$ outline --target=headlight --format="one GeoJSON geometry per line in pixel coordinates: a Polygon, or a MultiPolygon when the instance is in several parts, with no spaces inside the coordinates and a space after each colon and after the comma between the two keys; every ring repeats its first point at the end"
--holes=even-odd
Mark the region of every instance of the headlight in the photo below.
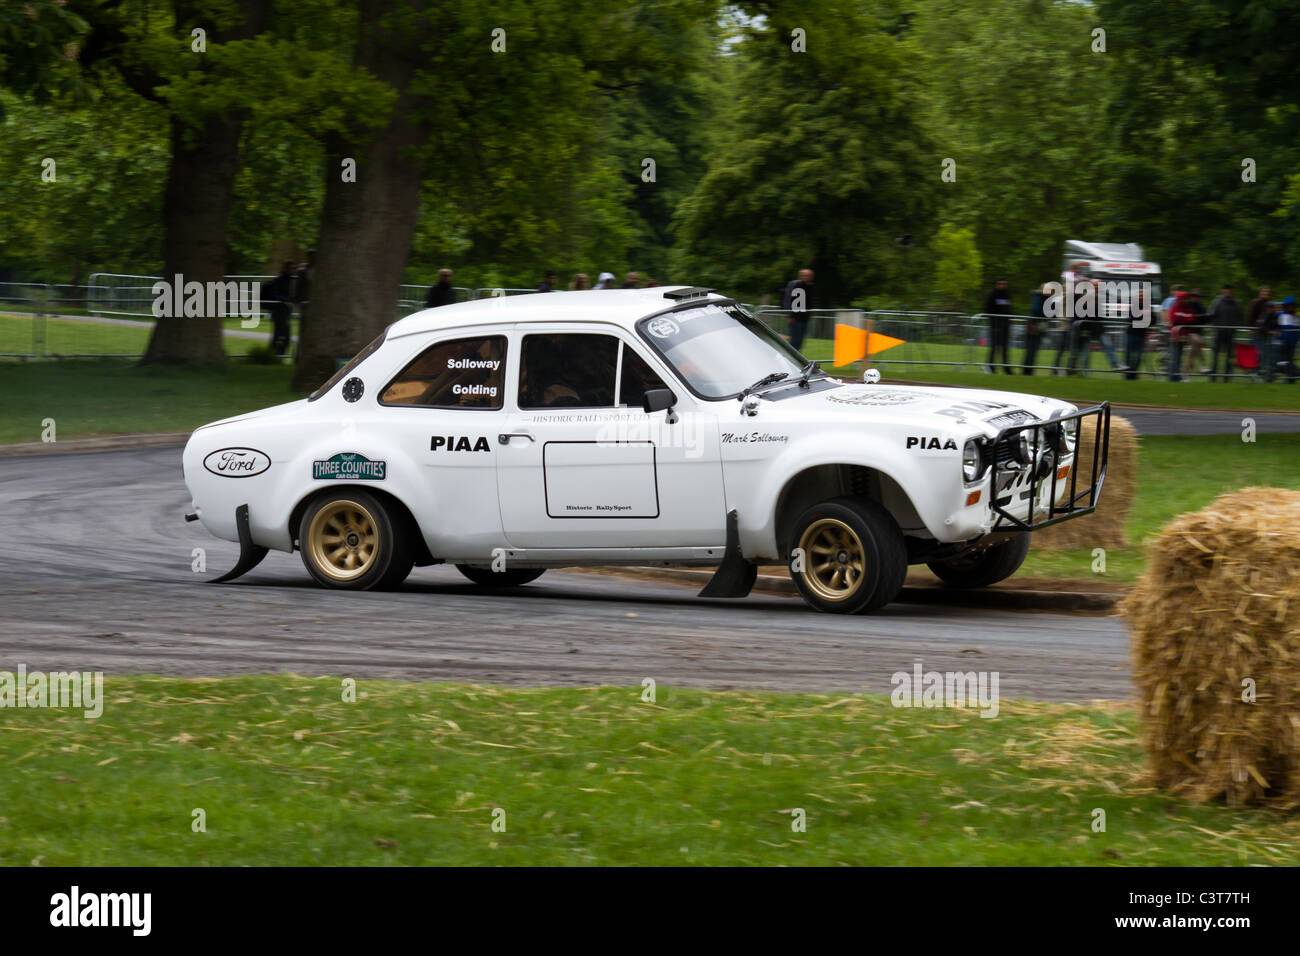
{"type": "Polygon", "coordinates": [[[1073,419],[1061,424],[1061,438],[1062,444],[1058,451],[1062,454],[1073,454],[1077,445],[1079,433],[1079,419],[1073,419]]]}
{"type": "Polygon", "coordinates": [[[1059,456],[1067,456],[1073,453],[1077,444],[1078,432],[1078,419],[1065,422],[1057,422],[1046,427],[1045,431],[1048,443],[1059,456]]]}
{"type": "Polygon", "coordinates": [[[1032,460],[1033,445],[1029,431],[1021,431],[1017,437],[1015,446],[1019,462],[1024,465],[1030,464],[1032,460]]]}
{"type": "Polygon", "coordinates": [[[975,439],[968,439],[963,447],[962,464],[963,477],[966,482],[973,482],[979,479],[986,469],[984,459],[980,445],[975,439]]]}

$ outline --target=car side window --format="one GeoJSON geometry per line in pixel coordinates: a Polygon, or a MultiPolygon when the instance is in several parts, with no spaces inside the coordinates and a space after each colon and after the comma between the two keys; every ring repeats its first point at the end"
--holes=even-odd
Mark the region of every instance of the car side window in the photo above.
{"type": "Polygon", "coordinates": [[[632,348],[624,344],[622,349],[619,391],[619,405],[641,407],[644,392],[654,389],[663,389],[668,387],[641,356],[632,348]]]}
{"type": "Polygon", "coordinates": [[[499,335],[441,342],[426,349],[391,380],[380,395],[380,404],[452,409],[501,409],[503,404],[506,346],[506,337],[499,335]]]}
{"type": "Polygon", "coordinates": [[[610,335],[585,333],[528,334],[523,338],[518,399],[520,409],[613,407],[620,340],[610,335]]]}

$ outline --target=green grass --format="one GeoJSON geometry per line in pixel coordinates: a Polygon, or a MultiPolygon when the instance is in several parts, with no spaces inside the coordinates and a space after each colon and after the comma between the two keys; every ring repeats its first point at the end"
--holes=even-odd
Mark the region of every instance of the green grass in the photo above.
{"type": "MultiPolygon", "coordinates": [[[[975,388],[994,388],[1077,401],[1180,406],[1184,407],[1300,411],[1300,385],[1240,381],[1211,383],[1202,375],[1182,384],[1145,378],[1128,382],[1119,373],[1101,370],[1107,364],[1104,356],[1094,355],[1090,376],[1054,376],[1040,369],[1034,376],[997,374],[993,375],[971,368],[917,364],[922,357],[932,361],[965,361],[970,353],[964,345],[916,345],[909,343],[881,353],[872,364],[880,370],[884,381],[903,380],[975,388]]],[[[834,345],[830,340],[806,340],[803,351],[810,359],[832,358],[834,345]]],[[[858,377],[864,365],[834,369],[834,374],[858,377]]],[[[986,353],[978,348],[973,354],[981,363],[986,353]]],[[[1023,353],[1013,349],[1012,358],[1017,361],[1023,353]]],[[[1044,356],[1042,361],[1054,361],[1054,353],[1044,356]]]]}
{"type": "Polygon", "coordinates": [[[44,418],[54,418],[59,440],[128,433],[185,431],[218,419],[293,400],[302,396],[289,390],[291,366],[256,366],[235,362],[222,369],[174,367],[141,367],[127,360],[102,359],[7,364],[0,372],[0,443],[41,441],[44,418]]]}
{"type": "Polygon", "coordinates": [[[1144,568],[1143,547],[1146,541],[1177,515],[1202,508],[1220,494],[1253,485],[1294,489],[1300,489],[1300,434],[1258,434],[1255,443],[1244,443],[1238,435],[1196,436],[1148,436],[1139,439],[1137,489],[1126,529],[1134,547],[1106,551],[1106,573],[1098,576],[1091,571],[1094,559],[1090,550],[1050,552],[1032,551],[1019,574],[1091,578],[1122,582],[1133,582],[1144,568]]]}
{"type": "MultiPolygon", "coordinates": [[[[144,353],[152,330],[146,327],[102,324],[45,318],[44,355],[136,355],[144,353]]],[[[0,314],[0,353],[31,353],[35,350],[33,319],[0,314]]],[[[225,352],[230,355],[242,355],[259,342],[254,339],[226,336],[223,341],[225,352]]],[[[238,319],[226,320],[226,328],[239,329],[238,319]]],[[[260,331],[269,331],[269,324],[263,321],[260,331]]]]}
{"type": "Polygon", "coordinates": [[[0,865],[590,864],[1175,865],[1300,864],[1300,819],[1266,811],[1189,804],[1149,788],[1131,712],[1115,707],[1003,702],[996,720],[963,709],[894,709],[885,697],[691,691],[660,687],[656,704],[640,702],[641,688],[510,690],[467,686],[362,682],[356,703],[342,703],[339,679],[284,676],[207,680],[120,678],[107,681],[103,717],[93,721],[67,710],[5,710],[0,738],[0,865]],[[1094,808],[1106,812],[1106,832],[1092,832],[1094,808]],[[795,808],[806,811],[806,833],[791,829],[795,808]],[[206,833],[191,830],[196,807],[206,814],[206,833]],[[505,832],[491,829],[497,808],[504,810],[505,832]]]}

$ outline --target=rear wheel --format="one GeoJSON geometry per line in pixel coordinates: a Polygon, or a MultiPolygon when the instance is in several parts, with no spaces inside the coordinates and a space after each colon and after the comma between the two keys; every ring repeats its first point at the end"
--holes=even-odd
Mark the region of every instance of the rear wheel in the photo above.
{"type": "Polygon", "coordinates": [[[467,578],[478,585],[496,587],[516,587],[529,583],[542,575],[545,569],[514,569],[496,572],[486,568],[475,567],[470,565],[459,564],[455,567],[467,578]]]}
{"type": "Polygon", "coordinates": [[[956,588],[974,588],[988,586],[1008,578],[1020,568],[1030,550],[1030,533],[1023,533],[987,548],[977,548],[946,561],[928,563],[929,569],[947,585],[956,588]]]}
{"type": "Polygon", "coordinates": [[[404,524],[392,517],[376,496],[362,489],[344,492],[328,492],[320,496],[306,509],[299,526],[299,542],[303,563],[315,580],[328,587],[353,590],[388,589],[398,586],[409,574],[413,565],[413,552],[404,524]]]}
{"type": "Polygon", "coordinates": [[[817,610],[835,613],[858,613],[876,610],[895,599],[901,591],[907,570],[907,556],[903,536],[892,516],[873,500],[843,497],[821,503],[809,509],[795,523],[792,536],[795,548],[791,558],[791,576],[805,601],[817,610]]]}

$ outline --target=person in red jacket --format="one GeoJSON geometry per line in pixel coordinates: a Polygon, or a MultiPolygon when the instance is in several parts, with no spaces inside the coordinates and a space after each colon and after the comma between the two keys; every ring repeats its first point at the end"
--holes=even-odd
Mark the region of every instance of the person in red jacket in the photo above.
{"type": "Polygon", "coordinates": [[[1176,300],[1172,308],[1166,310],[1166,324],[1169,330],[1168,378],[1170,382],[1182,381],[1181,366],[1184,347],[1187,341],[1187,329],[1199,322],[1199,315],[1189,307],[1188,292],[1180,291],[1176,293],[1176,300]]]}

